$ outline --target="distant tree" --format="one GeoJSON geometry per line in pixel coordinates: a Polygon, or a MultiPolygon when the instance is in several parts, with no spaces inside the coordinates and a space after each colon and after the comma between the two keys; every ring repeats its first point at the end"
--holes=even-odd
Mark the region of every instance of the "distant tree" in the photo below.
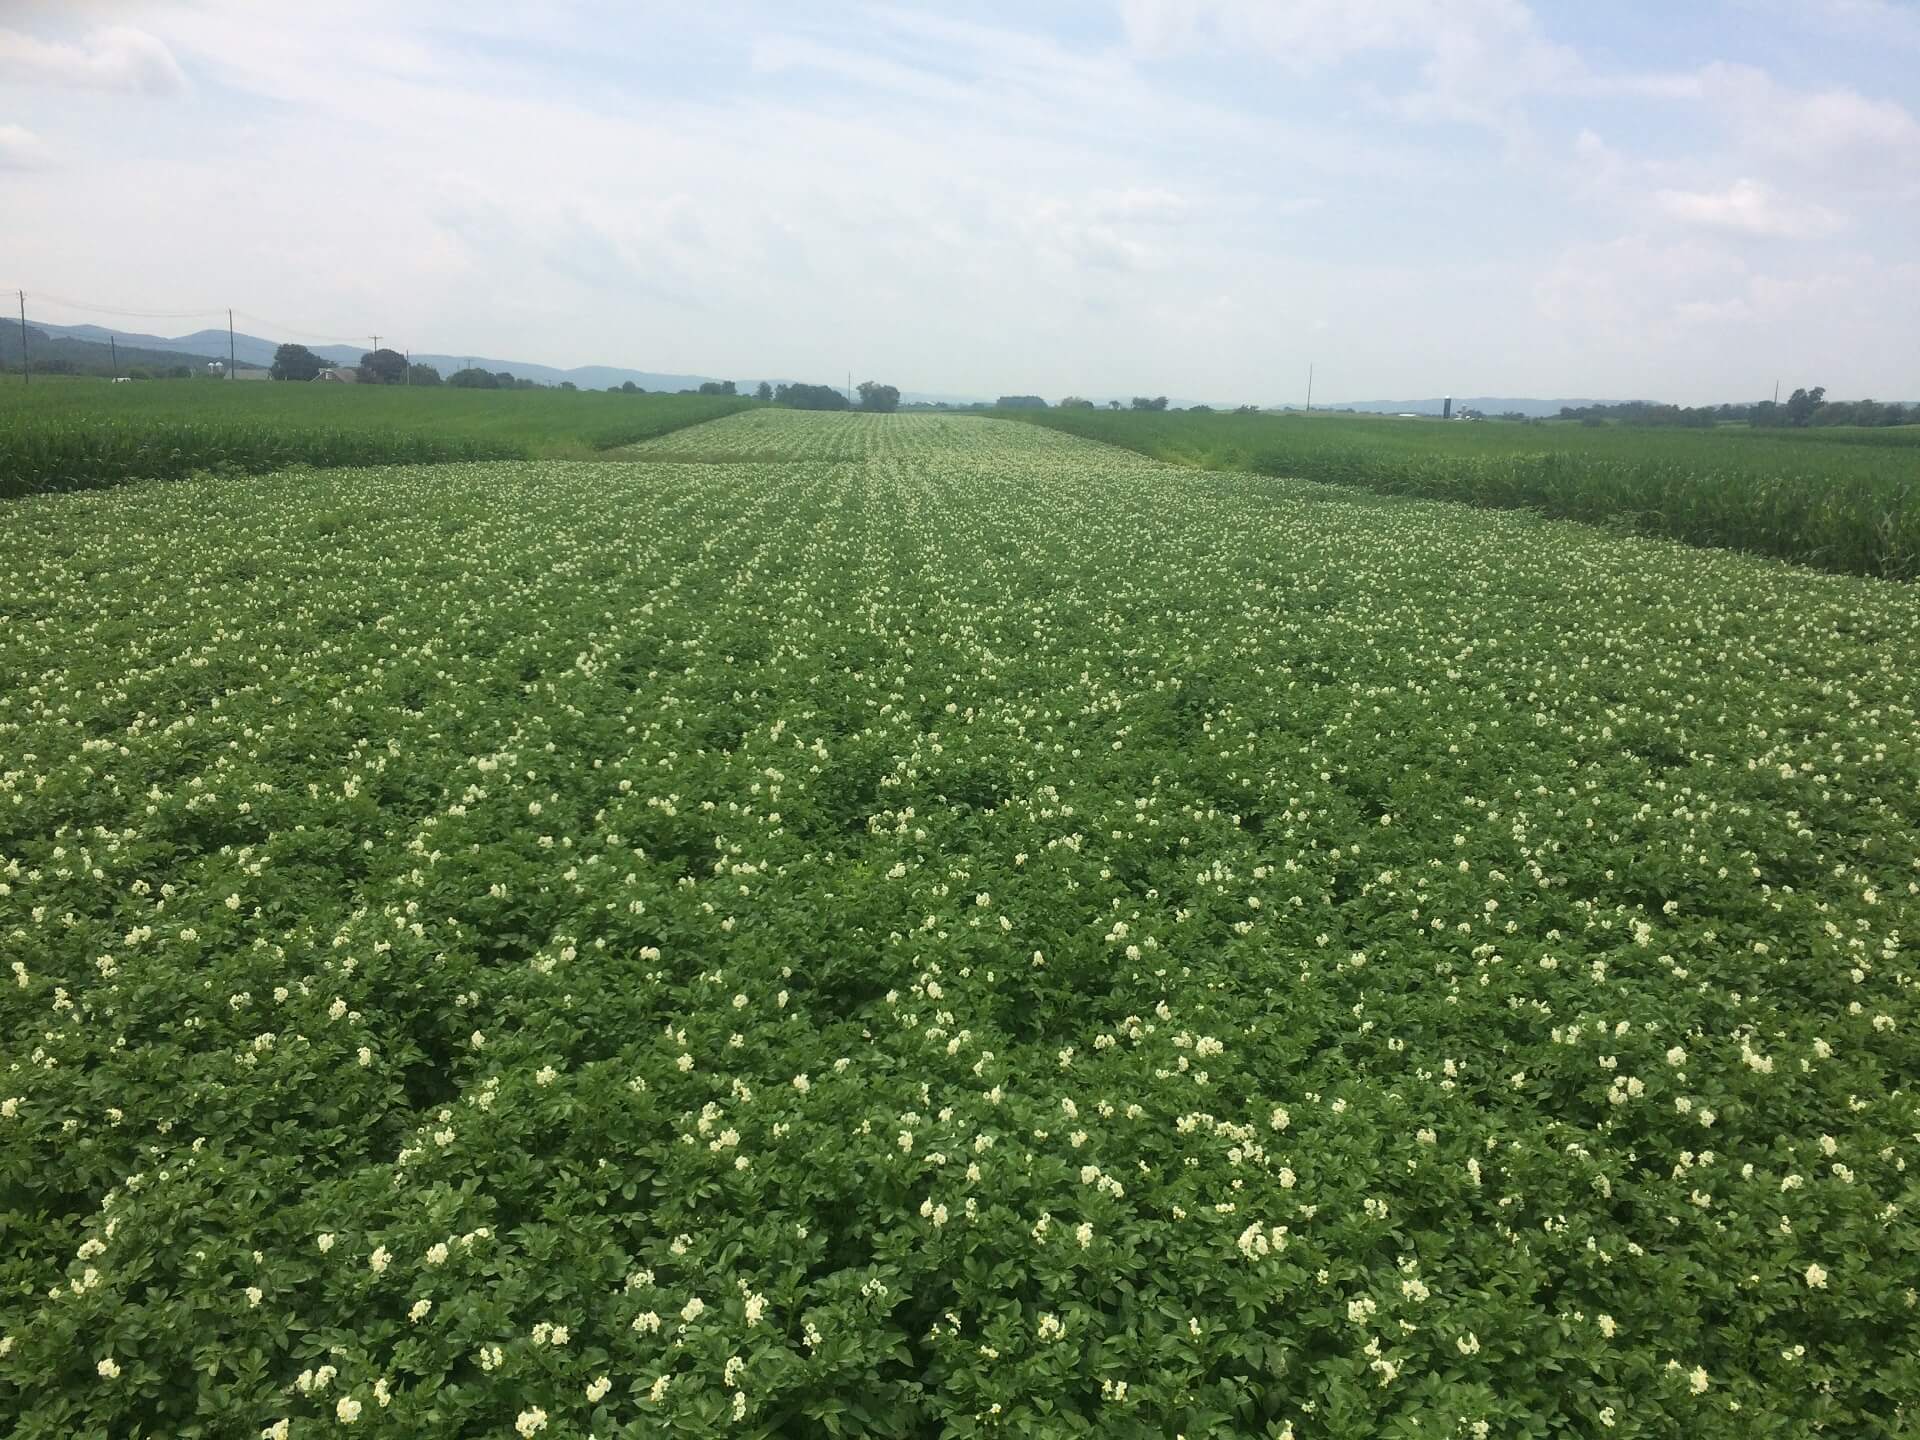
{"type": "Polygon", "coordinates": [[[1057,409],[1077,409],[1090,410],[1095,408],[1093,401],[1076,396],[1068,396],[1057,402],[1057,409]]]}
{"type": "Polygon", "coordinates": [[[756,388],[755,398],[764,402],[773,400],[773,389],[769,382],[762,380],[756,388]]]}
{"type": "Polygon", "coordinates": [[[443,378],[435,366],[421,362],[412,364],[407,382],[415,386],[440,386],[443,382],[443,378]]]}
{"type": "Polygon", "coordinates": [[[780,385],[775,392],[775,402],[795,409],[841,411],[850,409],[847,397],[839,390],[827,385],[796,383],[780,385]]]}
{"type": "Polygon", "coordinates": [[[577,385],[573,382],[569,380],[562,380],[559,384],[558,388],[565,391],[577,391],[577,385]]]}
{"type": "Polygon", "coordinates": [[[730,379],[725,381],[710,381],[702,382],[698,387],[698,393],[702,395],[719,396],[733,396],[737,394],[736,383],[730,379]]]}
{"type": "Polygon", "coordinates": [[[1002,395],[995,401],[996,408],[1033,409],[1049,409],[1047,400],[1037,395],[1002,395]]]}
{"type": "Polygon", "coordinates": [[[1121,403],[1117,400],[1109,400],[1106,407],[1111,411],[1117,411],[1121,409],[1121,403]]]}
{"type": "Polygon", "coordinates": [[[1203,403],[1187,407],[1189,413],[1213,413],[1213,407],[1203,403]]]}
{"type": "Polygon", "coordinates": [[[900,395],[898,387],[869,380],[861,382],[857,388],[862,410],[882,413],[890,413],[898,410],[900,395]]]}
{"type": "Polygon", "coordinates": [[[400,352],[384,347],[373,352],[363,353],[357,368],[358,378],[361,383],[372,384],[403,384],[407,374],[407,360],[400,352]]]}
{"type": "Polygon", "coordinates": [[[1809,425],[1824,401],[1825,387],[1815,387],[1810,391],[1804,388],[1795,388],[1786,405],[1787,422],[1792,426],[1801,427],[1809,425]]]}
{"type": "Polygon", "coordinates": [[[627,380],[621,384],[618,388],[622,393],[633,394],[640,394],[645,392],[642,388],[638,386],[631,380],[627,380]]]}
{"type": "Polygon", "coordinates": [[[1136,411],[1163,411],[1167,409],[1168,401],[1166,396],[1153,397],[1135,396],[1131,402],[1131,408],[1136,411]]]}
{"type": "Polygon", "coordinates": [[[185,364],[177,364],[168,368],[165,378],[174,379],[188,379],[193,377],[194,373],[191,367],[185,364]]]}
{"type": "Polygon", "coordinates": [[[493,374],[477,367],[467,367],[454,372],[445,380],[448,385],[459,388],[491,389],[498,388],[498,381],[493,374]]]}
{"type": "Polygon", "coordinates": [[[269,371],[270,377],[277,381],[313,381],[324,367],[324,361],[303,345],[294,343],[284,343],[277,347],[269,371]]]}

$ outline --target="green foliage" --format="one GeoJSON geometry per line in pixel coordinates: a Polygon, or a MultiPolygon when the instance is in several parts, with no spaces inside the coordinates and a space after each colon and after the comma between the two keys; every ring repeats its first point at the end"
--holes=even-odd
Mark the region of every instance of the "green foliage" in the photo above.
{"type": "Polygon", "coordinates": [[[323,360],[303,345],[295,343],[284,343],[277,347],[269,372],[274,381],[312,382],[325,366],[323,360]]]}
{"type": "Polygon", "coordinates": [[[425,385],[379,386],[229,382],[183,386],[72,380],[0,387],[0,499],[45,491],[91,488],[144,478],[174,479],[202,470],[256,473],[298,465],[325,467],[556,455],[587,456],[731,413],[750,402],[702,397],[631,397],[543,390],[490,393],[425,385]]]}
{"type": "Polygon", "coordinates": [[[357,371],[359,383],[364,384],[399,385],[406,382],[408,371],[408,363],[403,353],[383,347],[375,351],[364,353],[358,364],[357,371]]]}
{"type": "Polygon", "coordinates": [[[798,410],[839,411],[850,409],[848,397],[840,391],[825,385],[802,383],[782,383],[774,388],[773,398],[775,404],[798,410]]]}
{"type": "Polygon", "coordinates": [[[900,394],[897,386],[869,380],[860,383],[857,389],[860,399],[860,409],[873,413],[893,413],[899,408],[900,394]]]}
{"type": "Polygon", "coordinates": [[[707,427],[713,455],[784,449],[771,463],[473,464],[193,481],[22,501],[5,512],[0,751],[0,1410],[10,1435],[496,1437],[1445,1437],[1910,1435],[1920,1398],[1919,1017],[1913,959],[1920,600],[1911,589],[1463,507],[1414,505],[1239,472],[1201,476],[1036,428],[969,418],[757,412],[707,427]]]}
{"type": "Polygon", "coordinates": [[[1815,387],[1811,390],[1796,387],[1785,407],[1788,425],[1803,427],[1809,424],[1824,401],[1824,387],[1815,387]]]}
{"type": "Polygon", "coordinates": [[[1009,415],[1178,463],[1290,476],[1424,498],[1538,511],[1552,517],[1600,523],[1702,545],[1749,550],[1838,571],[1900,579],[1920,577],[1920,430],[1644,430],[1572,424],[1528,425],[1242,414],[1053,412],[1009,415]]]}

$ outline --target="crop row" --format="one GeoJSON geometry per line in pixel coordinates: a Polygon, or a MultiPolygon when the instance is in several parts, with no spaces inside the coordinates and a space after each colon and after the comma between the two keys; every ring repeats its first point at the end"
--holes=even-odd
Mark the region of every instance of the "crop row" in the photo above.
{"type": "Polygon", "coordinates": [[[1920,885],[1920,719],[1906,659],[1920,648],[1920,602],[1908,588],[1561,526],[1521,513],[1399,503],[1241,474],[1204,475],[996,421],[754,414],[703,431],[701,454],[784,448],[822,462],[448,465],[153,485],[21,501],[0,531],[8,620],[0,641],[0,1197],[0,1413],[21,1440],[128,1433],[571,1440],[658,1435],[1458,1437],[1908,1435],[1920,1403],[1920,1027],[1911,941],[1920,885]]]}

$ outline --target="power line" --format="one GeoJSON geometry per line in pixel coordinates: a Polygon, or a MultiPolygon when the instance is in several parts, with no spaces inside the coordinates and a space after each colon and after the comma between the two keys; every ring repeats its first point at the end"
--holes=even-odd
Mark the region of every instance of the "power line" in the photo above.
{"type": "Polygon", "coordinates": [[[78,301],[36,290],[36,298],[61,307],[121,317],[160,318],[179,319],[217,317],[222,311],[221,306],[195,310],[163,311],[101,305],[96,303],[78,301]]]}
{"type": "Polygon", "coordinates": [[[224,306],[182,310],[162,310],[104,304],[92,301],[82,301],[37,290],[36,299],[61,308],[121,318],[164,319],[217,319],[224,315],[244,318],[277,334],[324,343],[351,344],[364,337],[349,337],[309,331],[235,308],[230,311],[224,306]]]}
{"type": "Polygon", "coordinates": [[[249,312],[236,309],[235,314],[280,335],[321,343],[344,344],[354,344],[364,336],[347,337],[304,331],[249,312]]]}

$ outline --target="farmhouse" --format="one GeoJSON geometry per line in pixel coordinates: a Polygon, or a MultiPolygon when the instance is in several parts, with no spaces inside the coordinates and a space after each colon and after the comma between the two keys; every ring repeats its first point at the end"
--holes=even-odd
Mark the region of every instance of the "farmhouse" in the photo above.
{"type": "Polygon", "coordinates": [[[357,383],[357,373],[352,367],[333,367],[320,371],[314,378],[314,382],[357,383]]]}

